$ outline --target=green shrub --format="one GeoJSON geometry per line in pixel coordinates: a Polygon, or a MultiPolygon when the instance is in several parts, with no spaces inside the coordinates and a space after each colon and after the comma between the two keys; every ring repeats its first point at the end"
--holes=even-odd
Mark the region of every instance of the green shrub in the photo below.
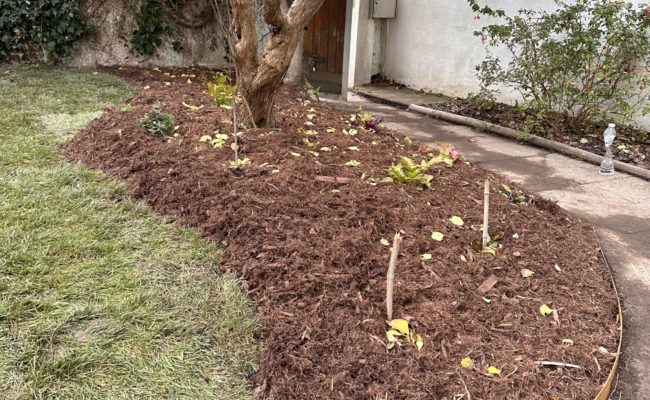
{"type": "Polygon", "coordinates": [[[9,60],[23,60],[32,58],[44,62],[55,62],[69,57],[73,49],[77,49],[80,39],[92,31],[93,27],[81,14],[79,6],[79,0],[0,0],[0,61],[9,60]]]}
{"type": "Polygon", "coordinates": [[[612,119],[623,124],[639,114],[647,114],[650,110],[642,105],[650,92],[650,76],[649,72],[650,50],[648,31],[650,24],[650,13],[646,5],[637,7],[626,1],[598,0],[576,0],[569,3],[556,0],[556,8],[552,11],[521,10],[514,16],[506,15],[504,11],[481,7],[473,0],[468,0],[474,11],[493,17],[501,18],[502,23],[492,24],[475,33],[488,45],[488,57],[476,68],[483,90],[496,92],[494,86],[504,86],[517,90],[528,106],[536,110],[561,112],[582,122],[612,119]],[[507,63],[489,50],[495,48],[506,49],[511,57],[507,63]]]}
{"type": "Polygon", "coordinates": [[[162,137],[171,135],[175,131],[173,115],[164,113],[159,109],[155,108],[150,111],[142,118],[139,121],[140,125],[149,133],[153,135],[162,137]]]}

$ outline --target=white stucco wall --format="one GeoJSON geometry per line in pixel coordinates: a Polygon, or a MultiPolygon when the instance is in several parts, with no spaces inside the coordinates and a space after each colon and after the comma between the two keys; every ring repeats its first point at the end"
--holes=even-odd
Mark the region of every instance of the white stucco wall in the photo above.
{"type": "MultiPolygon", "coordinates": [[[[486,56],[485,46],[472,34],[483,25],[494,22],[487,18],[476,19],[466,0],[397,0],[397,18],[386,20],[385,45],[383,57],[383,74],[388,78],[413,88],[454,96],[463,96],[480,90],[475,68],[486,56]]],[[[511,15],[520,9],[551,9],[555,4],[553,0],[482,0],[480,4],[488,4],[492,7],[506,10],[511,15]]],[[[517,98],[516,93],[503,91],[500,100],[510,102],[517,98]]],[[[650,118],[646,117],[637,121],[641,126],[650,127],[650,118]]],[[[645,4],[647,0],[632,0],[637,4],[645,4]]],[[[505,51],[502,55],[507,60],[505,51]]]]}

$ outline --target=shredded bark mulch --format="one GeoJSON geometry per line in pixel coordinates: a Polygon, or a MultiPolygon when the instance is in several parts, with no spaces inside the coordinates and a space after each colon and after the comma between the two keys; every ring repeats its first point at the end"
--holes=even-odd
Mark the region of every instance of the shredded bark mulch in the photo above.
{"type": "Polygon", "coordinates": [[[465,162],[434,166],[431,190],[380,182],[391,164],[404,155],[420,161],[428,150],[395,132],[343,134],[350,116],[323,103],[306,103],[302,93],[284,90],[276,100],[277,129],[247,129],[242,137],[241,151],[253,164],[239,173],[226,167],[233,155],[228,143],[220,150],[198,140],[202,135],[231,132],[230,112],[213,106],[200,79],[207,71],[110,69],[143,89],[127,108],[112,108],[82,131],[66,146],[70,158],[124,179],[132,196],[145,202],[170,219],[200,228],[206,238],[224,244],[223,269],[239,274],[256,305],[261,324],[263,349],[257,374],[250,381],[262,399],[449,399],[557,399],[590,399],[596,395],[612,367],[617,347],[617,304],[606,265],[602,259],[593,229],[562,213],[555,204],[530,197],[521,205],[494,191],[491,197],[490,233],[502,235],[502,247],[495,256],[473,252],[471,243],[481,237],[483,182],[489,176],[495,189],[507,182],[465,162]],[[402,230],[404,237],[397,266],[395,292],[395,318],[407,318],[424,340],[422,351],[408,345],[388,351],[386,347],[385,290],[390,248],[379,242],[402,230]],[[137,121],[155,105],[172,114],[179,128],[175,137],[163,140],[146,134],[137,121]],[[581,368],[540,366],[538,360],[575,364],[581,368]],[[542,303],[557,310],[557,318],[539,314],[542,303]],[[310,107],[317,109],[313,127],[305,125],[310,107]],[[462,216],[465,226],[457,227],[449,221],[451,216],[462,216]],[[431,239],[434,230],[446,235],[441,243],[431,239]],[[472,358],[472,368],[463,368],[460,363],[464,357],[472,358]],[[489,365],[501,369],[500,376],[486,373],[489,365]],[[524,268],[535,272],[532,278],[521,277],[524,268]],[[344,165],[353,159],[361,163],[355,167],[344,165]],[[479,289],[489,278],[496,284],[479,289]],[[312,129],[319,133],[309,137],[303,132],[312,129]],[[423,261],[421,254],[432,254],[431,260],[423,261]],[[181,103],[203,107],[192,110],[181,103]]]}
{"type": "MultiPolygon", "coordinates": [[[[535,112],[531,110],[520,110],[513,106],[501,103],[494,103],[480,106],[466,99],[455,98],[445,103],[424,105],[428,107],[485,121],[514,129],[524,131],[594,153],[601,155],[605,154],[603,134],[607,124],[581,124],[570,117],[560,114],[552,115],[543,120],[532,123],[535,119],[535,112]]],[[[617,138],[614,144],[613,153],[614,159],[644,168],[650,169],[650,139],[648,132],[627,126],[617,126],[617,138]]]]}

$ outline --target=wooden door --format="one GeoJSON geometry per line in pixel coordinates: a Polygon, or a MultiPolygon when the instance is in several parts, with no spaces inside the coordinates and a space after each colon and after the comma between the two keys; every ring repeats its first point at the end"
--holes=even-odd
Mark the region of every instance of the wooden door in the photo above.
{"type": "Polygon", "coordinates": [[[304,50],[304,58],[315,60],[315,66],[317,71],[321,71],[338,74],[342,74],[345,29],[346,9],[346,0],[325,0],[325,1],[308,26],[305,33],[304,50]]]}

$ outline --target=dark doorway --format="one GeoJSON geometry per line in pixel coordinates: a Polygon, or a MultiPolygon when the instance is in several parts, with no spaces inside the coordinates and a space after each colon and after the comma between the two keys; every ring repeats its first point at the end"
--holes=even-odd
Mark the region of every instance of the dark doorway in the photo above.
{"type": "Polygon", "coordinates": [[[304,39],[304,64],[306,71],[306,79],[315,87],[319,87],[323,92],[340,93],[342,80],[346,14],[346,0],[326,0],[308,25],[304,39]]]}

